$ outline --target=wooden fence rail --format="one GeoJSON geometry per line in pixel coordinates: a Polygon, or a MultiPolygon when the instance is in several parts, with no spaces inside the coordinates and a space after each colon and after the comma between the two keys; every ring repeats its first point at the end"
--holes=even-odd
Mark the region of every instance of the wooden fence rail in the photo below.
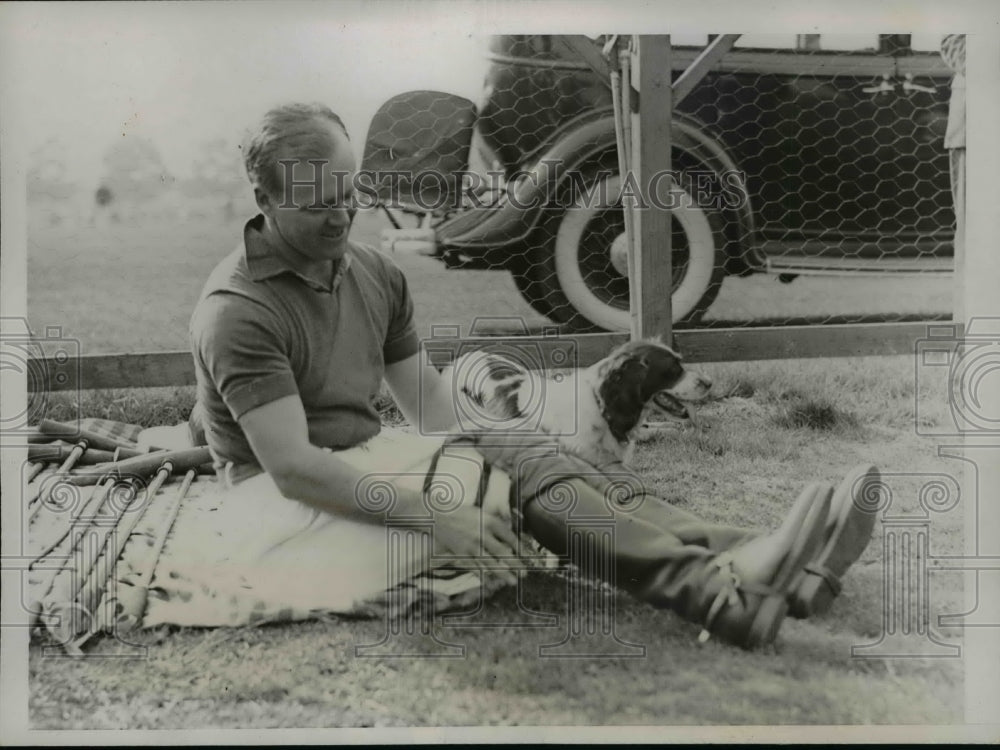
{"type": "MultiPolygon", "coordinates": [[[[740,328],[674,331],[674,345],[689,363],[777,359],[913,354],[917,341],[926,337],[928,322],[908,322],[760,328],[740,328]]],[[[94,389],[187,386],[195,384],[192,356],[187,350],[149,353],[85,355],[67,362],[57,363],[47,358],[32,359],[30,365],[38,377],[30,378],[37,390],[61,391],[94,389]],[[66,376],[57,380],[46,376],[54,371],[66,376]]],[[[538,361],[548,367],[586,366],[602,358],[614,347],[629,340],[628,333],[504,337],[474,337],[459,339],[427,340],[425,344],[432,362],[442,363],[461,351],[502,346],[540,352],[538,361]]]]}

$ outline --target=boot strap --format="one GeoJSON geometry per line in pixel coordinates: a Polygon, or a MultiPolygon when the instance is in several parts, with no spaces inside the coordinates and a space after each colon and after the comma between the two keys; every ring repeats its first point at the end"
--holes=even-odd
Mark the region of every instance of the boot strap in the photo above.
{"type": "Polygon", "coordinates": [[[700,643],[706,642],[711,634],[711,629],[716,619],[724,607],[738,605],[741,601],[738,590],[743,582],[733,568],[731,556],[726,553],[721,553],[709,564],[719,570],[717,574],[723,576],[722,586],[713,599],[705,618],[703,628],[698,637],[700,643]]]}
{"type": "Polygon", "coordinates": [[[816,575],[823,579],[830,588],[834,595],[837,596],[841,593],[842,588],[842,584],[838,576],[825,566],[812,561],[804,567],[805,572],[816,575]]]}
{"type": "Polygon", "coordinates": [[[712,626],[719,615],[726,606],[746,605],[744,593],[756,594],[762,597],[766,597],[775,594],[773,588],[754,582],[744,582],[734,569],[731,556],[727,551],[719,555],[712,561],[711,565],[719,569],[720,574],[724,576],[724,581],[719,591],[713,599],[705,618],[703,628],[698,637],[699,643],[704,643],[710,638],[712,626]]]}

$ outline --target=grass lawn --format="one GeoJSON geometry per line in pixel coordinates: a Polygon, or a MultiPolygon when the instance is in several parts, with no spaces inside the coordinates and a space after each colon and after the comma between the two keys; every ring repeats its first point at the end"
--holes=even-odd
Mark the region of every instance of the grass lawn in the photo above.
{"type": "MultiPolygon", "coordinates": [[[[959,658],[853,658],[850,647],[882,642],[908,654],[924,641],[901,634],[916,621],[895,621],[896,637],[884,637],[882,524],[869,548],[845,579],[845,590],[828,614],[810,621],[787,620],[775,646],[751,654],[715,641],[697,644],[698,627],[619,594],[616,599],[615,632],[620,641],[645,647],[640,658],[549,658],[539,648],[566,638],[568,583],[556,575],[533,572],[524,585],[524,604],[534,610],[560,615],[556,628],[525,628],[513,589],[487,602],[481,621],[507,624],[489,628],[433,627],[440,640],[465,646],[464,658],[357,658],[355,646],[377,643],[385,633],[385,622],[343,619],[236,629],[157,628],[129,637],[149,648],[143,659],[69,659],[44,656],[37,642],[30,653],[29,711],[32,728],[190,728],[527,725],[882,724],[946,724],[963,722],[963,661],[959,658]]],[[[935,440],[914,433],[917,414],[927,425],[945,420],[943,379],[916,384],[908,357],[709,364],[699,368],[715,380],[714,398],[698,411],[699,427],[659,433],[639,446],[635,465],[658,494],[713,521],[768,528],[776,525],[804,482],[815,479],[834,482],[854,463],[872,460],[888,473],[894,514],[916,512],[922,473],[956,473],[955,461],[937,458],[935,440]]],[[[191,408],[191,388],[85,393],[79,403],[58,396],[50,406],[52,417],[78,409],[84,414],[151,424],[175,422],[191,408]]],[[[960,630],[934,627],[939,613],[962,611],[963,573],[933,572],[928,593],[931,626],[947,644],[962,644],[960,630]]],[[[958,554],[962,549],[961,506],[931,519],[930,554],[958,554]]],[[[107,636],[87,647],[93,653],[119,653],[126,647],[107,636]]],[[[386,403],[386,421],[399,419],[386,403]]]]}
{"type": "MultiPolygon", "coordinates": [[[[960,658],[852,658],[851,646],[878,642],[884,633],[882,527],[877,527],[872,545],[846,578],[845,591],[828,614],[809,622],[787,620],[776,646],[750,654],[714,641],[697,644],[698,627],[620,595],[616,599],[615,633],[621,641],[645,647],[643,657],[559,659],[540,656],[540,647],[565,638],[568,590],[565,578],[533,572],[523,588],[524,603],[535,610],[562,615],[556,628],[519,628],[515,592],[507,590],[486,604],[483,620],[506,625],[486,629],[434,626],[441,640],[466,646],[464,659],[355,658],[354,647],[378,642],[386,630],[383,622],[345,619],[230,630],[159,628],[133,636],[149,648],[144,659],[69,659],[44,656],[36,642],[30,655],[29,716],[33,728],[133,728],[326,727],[400,725],[774,724],[959,723],[963,720],[963,664],[960,658]]],[[[837,481],[855,462],[872,461],[890,474],[894,513],[915,512],[923,473],[957,473],[956,461],[937,457],[935,440],[916,435],[914,423],[946,420],[944,382],[915,382],[913,361],[899,357],[715,364],[699,367],[715,381],[714,398],[699,411],[698,428],[659,433],[639,446],[635,463],[656,493],[713,521],[766,528],[775,527],[805,481],[837,481]]],[[[187,320],[207,272],[235,245],[242,223],[198,220],[98,227],[53,225],[39,212],[29,222],[28,313],[34,330],[61,324],[64,335],[79,339],[84,353],[186,349],[187,320]]],[[[799,279],[787,287],[766,276],[727,280],[707,319],[749,320],[783,315],[938,314],[950,307],[949,279],[799,279]]],[[[531,328],[546,322],[522,301],[506,271],[448,271],[431,258],[397,257],[407,274],[416,303],[418,331],[426,336],[433,324],[461,325],[466,333],[476,316],[520,318],[531,328]]],[[[174,423],[187,417],[194,394],[187,387],[52,396],[47,415],[55,418],[75,412],[148,425],[174,423]]],[[[929,581],[930,624],[942,612],[962,612],[963,573],[934,572],[929,581]]],[[[961,506],[931,519],[930,554],[961,553],[961,506]]],[[[362,213],[355,226],[354,238],[377,242],[381,218],[362,213]]],[[[108,637],[89,646],[91,653],[119,652],[125,646],[108,637]]],[[[940,628],[942,641],[960,645],[961,631],[940,628]]],[[[902,649],[915,643],[896,628],[902,649]]],[[[400,419],[386,401],[386,420],[400,419]]]]}

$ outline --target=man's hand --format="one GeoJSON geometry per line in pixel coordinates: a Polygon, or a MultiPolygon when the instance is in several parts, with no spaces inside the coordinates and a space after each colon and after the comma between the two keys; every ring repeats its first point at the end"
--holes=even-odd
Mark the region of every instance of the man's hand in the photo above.
{"type": "MultiPolygon", "coordinates": [[[[509,520],[470,504],[447,510],[429,511],[432,522],[434,565],[447,564],[450,558],[455,558],[454,566],[458,568],[489,570],[508,583],[515,583],[517,579],[515,571],[527,567],[519,556],[517,535],[511,529],[509,520]]],[[[420,491],[400,490],[396,497],[393,514],[427,519],[428,508],[420,491]]],[[[427,529],[423,524],[415,524],[414,528],[421,530],[427,529]]]]}
{"type": "Polygon", "coordinates": [[[522,567],[518,555],[518,539],[506,521],[495,515],[483,512],[481,508],[463,506],[451,511],[434,513],[433,537],[434,541],[434,555],[439,556],[452,556],[464,558],[456,563],[462,567],[475,567],[493,572],[511,584],[516,583],[517,577],[514,570],[522,567]]]}
{"type": "MultiPolygon", "coordinates": [[[[300,500],[323,510],[370,523],[384,523],[385,514],[366,512],[358,502],[357,495],[366,475],[338,457],[309,444],[304,413],[299,397],[287,397],[249,411],[239,422],[264,469],[270,473],[285,496],[300,500]]],[[[512,568],[518,568],[518,540],[508,520],[470,504],[452,510],[433,512],[434,555],[461,558],[455,561],[461,566],[491,570],[509,582],[517,581],[512,568]]],[[[398,488],[391,514],[400,517],[426,517],[427,507],[420,491],[398,488]]]]}

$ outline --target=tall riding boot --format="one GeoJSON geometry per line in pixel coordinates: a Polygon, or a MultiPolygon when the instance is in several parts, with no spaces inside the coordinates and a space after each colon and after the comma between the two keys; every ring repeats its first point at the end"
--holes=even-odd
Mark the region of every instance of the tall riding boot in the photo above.
{"type": "Polygon", "coordinates": [[[734,571],[729,553],[686,541],[662,524],[666,515],[656,499],[647,497],[618,509],[589,483],[577,478],[566,478],[550,486],[522,505],[524,528],[542,545],[586,570],[590,561],[573,558],[595,552],[569,542],[569,528],[581,518],[614,519],[614,534],[594,536],[596,544],[611,544],[612,549],[597,549],[595,553],[613,561],[615,584],[654,606],[672,609],[684,618],[703,625],[702,640],[711,633],[747,649],[774,641],[788,607],[786,599],[790,586],[820,545],[832,490],[812,484],[798,499],[789,522],[796,526],[777,572],[767,581],[745,581],[734,571]],[[553,503],[550,491],[566,493],[571,488],[574,502],[553,503]]]}
{"type": "Polygon", "coordinates": [[[819,550],[833,488],[812,484],[800,495],[789,515],[780,564],[767,581],[742,580],[734,569],[730,552],[757,534],[707,523],[644,492],[641,480],[631,472],[596,468],[575,456],[561,452],[547,439],[518,435],[488,437],[463,436],[454,442],[473,443],[489,462],[507,471],[512,480],[511,503],[514,515],[540,544],[586,570],[588,561],[573,557],[594,552],[569,543],[570,526],[581,519],[614,520],[614,536],[597,535],[597,544],[607,544],[612,539],[613,548],[595,550],[604,559],[613,560],[615,584],[654,606],[671,609],[686,619],[703,625],[702,639],[710,633],[748,649],[774,640],[789,606],[786,600],[793,581],[819,550]]]}

